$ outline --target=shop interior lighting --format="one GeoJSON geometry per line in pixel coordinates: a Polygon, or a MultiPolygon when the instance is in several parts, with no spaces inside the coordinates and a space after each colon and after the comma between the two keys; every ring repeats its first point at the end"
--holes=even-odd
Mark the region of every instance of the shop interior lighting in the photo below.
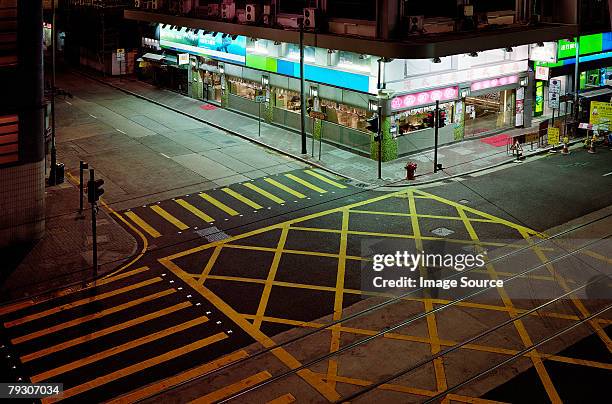
{"type": "Polygon", "coordinates": [[[367,55],[363,54],[360,54],[359,57],[360,60],[364,60],[367,59],[367,55]]]}
{"type": "Polygon", "coordinates": [[[279,46],[277,45],[281,45],[281,42],[277,41],[274,41],[274,45],[279,46]]]}
{"type": "Polygon", "coordinates": [[[330,54],[336,53],[338,51],[333,49],[328,49],[327,53],[328,52],[330,54]]]}
{"type": "Polygon", "coordinates": [[[507,52],[513,52],[513,48],[511,47],[506,47],[505,50],[507,52]]]}
{"type": "Polygon", "coordinates": [[[432,62],[435,63],[440,63],[442,62],[440,58],[438,57],[436,57],[432,59],[432,62]]]}
{"type": "Polygon", "coordinates": [[[470,52],[468,55],[468,56],[473,57],[478,57],[478,52],[470,52]]]}
{"type": "Polygon", "coordinates": [[[538,42],[537,45],[539,47],[544,47],[545,46],[543,42],[538,42]]]}

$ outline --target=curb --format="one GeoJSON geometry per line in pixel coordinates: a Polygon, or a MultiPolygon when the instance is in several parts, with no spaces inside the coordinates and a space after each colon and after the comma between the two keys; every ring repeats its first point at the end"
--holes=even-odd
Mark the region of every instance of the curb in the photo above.
{"type": "MultiPolygon", "coordinates": [[[[396,180],[381,184],[363,181],[338,172],[334,170],[305,158],[280,149],[261,141],[252,138],[235,131],[180,110],[111,83],[79,70],[71,69],[71,71],[97,82],[106,85],[124,93],[128,94],[151,103],[167,109],[205,124],[239,137],[243,139],[304,163],[355,183],[365,184],[369,187],[382,188],[398,188],[402,187],[426,185],[442,181],[453,179],[509,164],[514,162],[514,160],[503,161],[489,166],[468,171],[443,178],[433,179],[416,182],[397,183],[408,180],[402,179],[396,180]]],[[[527,154],[524,154],[524,158],[530,157],[546,153],[551,149],[547,148],[527,154]]],[[[583,140],[577,139],[568,144],[573,145],[583,140]]]]}
{"type": "Polygon", "coordinates": [[[74,72],[92,80],[116,89],[122,92],[133,96],[167,109],[205,124],[239,137],[250,142],[264,147],[286,156],[297,160],[308,165],[313,166],[337,176],[356,182],[364,183],[364,182],[340,173],[313,161],[277,148],[266,143],[252,138],[235,131],[195,116],[186,112],[177,109],[134,92],[123,88],[78,70],[71,70],[74,72]]]}

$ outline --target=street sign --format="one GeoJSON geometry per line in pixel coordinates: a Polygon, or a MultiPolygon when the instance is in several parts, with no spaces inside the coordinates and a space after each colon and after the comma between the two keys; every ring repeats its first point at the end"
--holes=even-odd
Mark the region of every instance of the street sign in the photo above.
{"type": "Polygon", "coordinates": [[[116,53],[116,59],[119,63],[119,61],[124,62],[125,60],[125,49],[123,48],[117,48],[116,53]]]}
{"type": "Polygon", "coordinates": [[[184,65],[189,64],[189,54],[185,53],[180,53],[182,54],[178,54],[178,65],[184,65]]]}
{"type": "Polygon", "coordinates": [[[318,111],[310,111],[308,115],[312,118],[323,120],[327,119],[326,118],[326,114],[322,112],[318,111]]]}
{"type": "Polygon", "coordinates": [[[536,80],[548,80],[549,78],[549,72],[550,68],[545,66],[537,66],[535,72],[535,76],[536,80]]]}
{"type": "Polygon", "coordinates": [[[549,93],[549,108],[554,109],[559,109],[560,105],[560,100],[559,93],[551,93],[553,92],[549,93]]]}
{"type": "Polygon", "coordinates": [[[258,103],[263,103],[267,100],[266,99],[265,95],[256,95],[255,98],[255,102],[258,103]]]}
{"type": "Polygon", "coordinates": [[[560,136],[560,129],[555,127],[549,127],[547,132],[548,136],[548,144],[551,145],[555,145],[559,144],[560,136]]]}
{"type": "Polygon", "coordinates": [[[557,79],[551,79],[549,82],[549,93],[555,93],[559,94],[561,91],[561,81],[557,79]]]}

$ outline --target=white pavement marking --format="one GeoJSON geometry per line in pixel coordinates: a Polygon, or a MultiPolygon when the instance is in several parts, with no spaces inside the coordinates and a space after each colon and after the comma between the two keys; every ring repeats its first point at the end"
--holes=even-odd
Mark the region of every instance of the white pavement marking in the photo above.
{"type": "Polygon", "coordinates": [[[164,157],[169,159],[171,158],[167,155],[163,153],[159,153],[164,157]]]}
{"type": "Polygon", "coordinates": [[[72,105],[72,103],[66,100],[65,101],[67,104],[72,105]]]}
{"type": "Polygon", "coordinates": [[[90,114],[89,115],[95,119],[96,119],[98,118],[94,115],[90,114]]]}
{"type": "Polygon", "coordinates": [[[610,172],[602,175],[605,177],[606,176],[612,175],[612,172],[610,172]]]}
{"type": "Polygon", "coordinates": [[[117,128],[115,128],[117,131],[123,134],[127,134],[127,133],[117,128]]]}

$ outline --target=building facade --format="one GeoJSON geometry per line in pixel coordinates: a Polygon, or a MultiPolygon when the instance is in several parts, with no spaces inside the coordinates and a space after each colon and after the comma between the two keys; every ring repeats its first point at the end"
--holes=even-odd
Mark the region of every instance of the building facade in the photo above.
{"type": "Polygon", "coordinates": [[[43,29],[42,0],[2,0],[0,4],[0,27],[2,46],[0,57],[0,71],[1,85],[6,96],[0,98],[0,212],[0,247],[22,242],[27,242],[41,238],[44,232],[45,216],[45,181],[44,138],[43,52],[42,47],[43,29]]]}

